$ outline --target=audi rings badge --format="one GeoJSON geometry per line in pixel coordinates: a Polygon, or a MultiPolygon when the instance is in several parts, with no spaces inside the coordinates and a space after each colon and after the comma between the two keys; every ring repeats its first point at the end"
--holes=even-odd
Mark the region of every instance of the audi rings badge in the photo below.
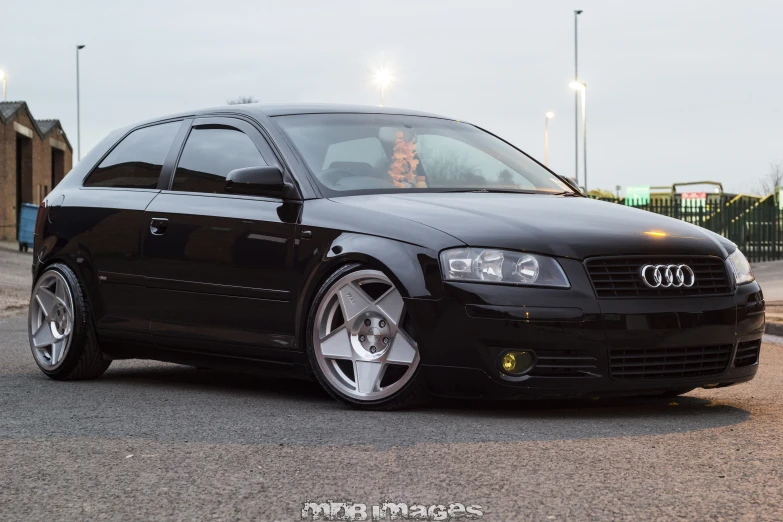
{"type": "Polygon", "coordinates": [[[682,264],[679,265],[673,264],[667,265],[644,265],[640,272],[643,281],[649,288],[679,288],[684,287],[689,288],[693,286],[695,282],[695,276],[693,271],[689,266],[682,264]]]}

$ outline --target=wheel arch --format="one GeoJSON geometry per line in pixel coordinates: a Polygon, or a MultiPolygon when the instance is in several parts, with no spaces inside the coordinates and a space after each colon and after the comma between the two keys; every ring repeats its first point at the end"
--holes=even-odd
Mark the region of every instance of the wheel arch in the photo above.
{"type": "MultiPolygon", "coordinates": [[[[96,378],[103,374],[110,364],[110,360],[105,358],[99,346],[92,318],[92,300],[82,274],[68,257],[53,256],[37,264],[34,270],[36,275],[33,285],[33,293],[44,275],[55,266],[71,296],[73,308],[71,312],[72,324],[71,336],[62,355],[62,363],[49,369],[43,366],[35,354],[36,362],[43,373],[55,380],[79,380],[96,378]]],[[[28,315],[28,324],[32,326],[32,306],[28,315]]],[[[27,331],[31,339],[33,335],[31,328],[27,331]]],[[[54,358],[54,351],[50,357],[54,358]]]]}
{"type": "Polygon", "coordinates": [[[386,274],[399,290],[403,298],[429,299],[436,300],[443,296],[443,287],[437,257],[437,252],[415,245],[381,237],[350,233],[343,233],[326,245],[321,255],[314,257],[306,271],[296,308],[296,331],[299,337],[300,344],[304,349],[305,335],[310,309],[318,292],[327,279],[338,270],[346,266],[355,265],[378,270],[386,274]]]}
{"type": "Polygon", "coordinates": [[[85,260],[82,258],[75,258],[59,252],[51,255],[35,264],[31,289],[34,287],[39,278],[50,268],[55,265],[63,265],[71,270],[81,287],[82,293],[92,313],[96,310],[95,305],[101,306],[102,302],[99,294],[96,289],[82,269],[79,259],[85,260]]]}

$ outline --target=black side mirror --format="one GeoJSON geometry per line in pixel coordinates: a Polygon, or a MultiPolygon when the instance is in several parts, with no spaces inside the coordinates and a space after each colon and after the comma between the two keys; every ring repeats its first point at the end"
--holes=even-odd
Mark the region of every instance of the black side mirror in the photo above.
{"type": "Polygon", "coordinates": [[[226,179],[225,189],[227,193],[236,194],[263,196],[281,197],[287,185],[284,183],[282,171],[276,166],[259,166],[236,169],[229,172],[226,179]]]}

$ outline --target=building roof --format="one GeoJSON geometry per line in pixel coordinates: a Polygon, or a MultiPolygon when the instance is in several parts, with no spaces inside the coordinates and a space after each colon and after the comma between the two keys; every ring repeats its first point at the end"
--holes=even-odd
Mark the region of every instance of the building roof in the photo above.
{"type": "Polygon", "coordinates": [[[73,149],[65,133],[59,120],[55,119],[48,119],[38,120],[33,117],[26,102],[22,101],[12,101],[10,102],[0,102],[0,123],[5,124],[13,118],[21,110],[25,110],[35,129],[41,139],[45,139],[54,129],[59,129],[58,137],[63,139],[71,152],[73,149]]]}
{"type": "Polygon", "coordinates": [[[4,123],[14,116],[19,109],[26,103],[24,102],[7,102],[3,101],[5,102],[0,102],[0,118],[4,123]]]}
{"type": "Polygon", "coordinates": [[[55,119],[44,119],[42,120],[36,120],[37,123],[43,134],[46,135],[49,133],[59,124],[59,120],[55,119]]]}

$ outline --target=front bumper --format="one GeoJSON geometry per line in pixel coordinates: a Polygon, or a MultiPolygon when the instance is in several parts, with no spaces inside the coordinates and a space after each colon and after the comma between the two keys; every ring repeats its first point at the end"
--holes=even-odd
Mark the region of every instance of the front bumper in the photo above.
{"type": "Polygon", "coordinates": [[[758,367],[758,357],[748,359],[747,352],[760,344],[764,329],[764,300],[756,282],[741,286],[734,295],[722,296],[637,299],[596,299],[580,262],[564,260],[562,264],[573,284],[569,290],[542,289],[468,283],[445,283],[445,297],[437,301],[406,299],[410,328],[419,345],[425,377],[432,392],[439,396],[504,398],[585,397],[650,394],[672,390],[733,385],[753,379],[758,367]],[[536,353],[536,365],[526,374],[515,378],[499,371],[499,357],[507,350],[526,350],[536,353]],[[692,362],[679,367],[678,362],[692,362]]]}

